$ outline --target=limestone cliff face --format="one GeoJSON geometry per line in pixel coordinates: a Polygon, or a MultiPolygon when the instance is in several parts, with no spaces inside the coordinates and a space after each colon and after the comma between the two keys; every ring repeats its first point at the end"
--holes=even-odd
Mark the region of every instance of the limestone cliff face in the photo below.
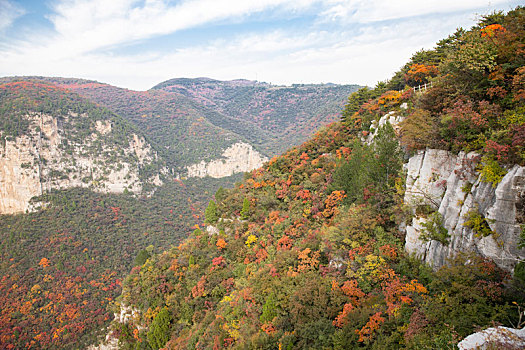
{"type": "Polygon", "coordinates": [[[493,260],[502,268],[512,270],[518,259],[525,259],[525,249],[518,249],[517,245],[524,219],[525,185],[525,168],[517,165],[511,168],[501,182],[494,188],[492,184],[483,181],[475,169],[480,157],[474,153],[455,155],[443,150],[429,149],[425,151],[420,151],[410,159],[406,167],[407,174],[405,202],[415,210],[418,206],[425,206],[435,209],[441,214],[443,226],[447,229],[450,237],[445,245],[436,240],[425,242],[419,238],[423,230],[422,224],[428,220],[423,216],[416,216],[406,228],[406,250],[416,255],[436,268],[445,264],[447,258],[453,257],[459,252],[473,252],[493,260]],[[493,233],[484,237],[465,225],[470,213],[476,213],[485,219],[493,233]]]}
{"type": "MultiPolygon", "coordinates": [[[[112,323],[114,325],[122,324],[137,323],[139,315],[139,310],[134,308],[130,306],[123,305],[119,305],[119,313],[114,313],[114,319],[112,323]]],[[[112,329],[108,329],[108,332],[103,340],[98,344],[89,346],[87,350],[115,350],[119,349],[119,343],[118,338],[114,336],[112,329]]],[[[137,329],[141,330],[145,328],[140,325],[136,325],[137,329]]]]}
{"type": "MultiPolygon", "coordinates": [[[[379,121],[373,121],[370,127],[370,131],[367,136],[362,136],[362,141],[370,145],[374,139],[377,135],[379,128],[384,127],[388,122],[393,128],[397,135],[400,129],[400,124],[405,118],[401,115],[395,111],[391,111],[379,119],[379,121]]],[[[402,110],[407,108],[406,103],[401,106],[402,110]]]]}
{"type": "Polygon", "coordinates": [[[25,117],[31,122],[28,133],[10,140],[4,137],[0,146],[0,214],[10,214],[31,210],[30,199],[52,189],[62,189],[74,187],[89,187],[96,191],[121,193],[126,189],[137,194],[141,191],[143,183],[139,176],[139,166],[153,162],[156,157],[155,153],[142,137],[133,134],[123,146],[113,143],[113,132],[111,122],[97,120],[92,131],[78,141],[68,135],[73,129],[64,130],[64,125],[73,123],[84,116],[72,113],[60,118],[48,115],[35,113],[25,117]]]}
{"type": "Polygon", "coordinates": [[[187,177],[204,177],[209,176],[215,178],[220,178],[230,176],[236,173],[249,171],[261,167],[267,159],[258,152],[250,145],[245,143],[239,142],[231,146],[224,151],[221,159],[213,160],[209,162],[201,161],[201,162],[187,167],[187,177]]]}
{"type": "Polygon", "coordinates": [[[497,327],[492,327],[472,334],[463,339],[462,341],[457,344],[460,350],[470,350],[493,349],[525,349],[525,328],[517,329],[499,326],[497,327]]]}

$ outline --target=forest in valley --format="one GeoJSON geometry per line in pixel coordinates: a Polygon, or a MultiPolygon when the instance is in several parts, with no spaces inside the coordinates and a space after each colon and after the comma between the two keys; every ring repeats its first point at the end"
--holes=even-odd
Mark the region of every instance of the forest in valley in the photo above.
{"type": "Polygon", "coordinates": [[[0,284],[1,298],[0,318],[1,330],[0,342],[3,348],[72,348],[86,347],[96,341],[97,336],[105,334],[105,328],[114,317],[109,306],[121,293],[122,281],[133,265],[142,265],[148,256],[180,242],[186,232],[190,232],[202,221],[201,217],[210,195],[221,185],[230,186],[237,177],[214,180],[194,179],[185,181],[175,180],[162,186],[152,197],[136,197],[131,194],[103,194],[80,188],[52,192],[35,199],[48,203],[45,209],[30,214],[3,215],[0,221],[1,242],[0,249],[2,279],[0,284]]]}

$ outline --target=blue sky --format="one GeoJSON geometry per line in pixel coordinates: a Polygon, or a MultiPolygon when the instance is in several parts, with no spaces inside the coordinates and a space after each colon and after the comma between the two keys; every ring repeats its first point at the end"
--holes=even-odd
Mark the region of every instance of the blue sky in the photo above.
{"type": "Polygon", "coordinates": [[[145,90],[162,81],[177,77],[208,77],[224,80],[243,78],[280,84],[305,83],[352,83],[371,85],[388,78],[407,61],[416,50],[433,47],[434,43],[452,33],[459,27],[469,28],[479,16],[497,10],[507,11],[519,5],[520,1],[506,0],[219,0],[0,0],[0,76],[31,75],[74,77],[91,79],[137,90],[145,90]]]}

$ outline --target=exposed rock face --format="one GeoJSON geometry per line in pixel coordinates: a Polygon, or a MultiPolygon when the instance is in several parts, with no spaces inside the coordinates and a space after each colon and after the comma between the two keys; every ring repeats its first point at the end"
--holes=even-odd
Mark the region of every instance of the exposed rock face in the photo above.
{"type": "Polygon", "coordinates": [[[150,163],[156,158],[156,154],[141,136],[133,134],[126,148],[106,141],[106,137],[111,137],[112,130],[111,121],[96,121],[95,126],[91,133],[81,141],[74,141],[64,133],[63,124],[72,122],[81,117],[71,112],[65,119],[42,114],[34,114],[26,117],[32,121],[29,132],[13,140],[4,139],[5,143],[0,145],[0,214],[10,214],[31,210],[30,199],[52,189],[62,189],[74,187],[90,187],[96,191],[120,193],[126,190],[136,193],[140,192],[143,184],[139,177],[139,166],[150,163]]]}
{"type": "Polygon", "coordinates": [[[29,200],[34,196],[42,195],[42,185],[40,181],[40,167],[35,162],[35,156],[37,153],[37,145],[32,142],[31,137],[18,137],[16,141],[6,141],[5,146],[0,145],[0,213],[14,213],[24,211],[29,208],[29,200]]]}
{"type": "Polygon", "coordinates": [[[207,232],[209,236],[218,235],[220,231],[218,227],[210,225],[209,224],[206,228],[206,232],[207,232]]]}
{"type": "Polygon", "coordinates": [[[188,177],[204,177],[209,176],[215,178],[220,178],[230,176],[236,173],[249,171],[261,167],[268,159],[255,150],[251,145],[240,142],[235,144],[234,144],[225,150],[222,155],[222,159],[213,160],[207,163],[204,161],[187,167],[188,177]]]}
{"type": "Polygon", "coordinates": [[[420,238],[426,218],[416,216],[406,228],[406,250],[416,255],[436,268],[445,264],[447,259],[453,257],[459,252],[473,252],[493,260],[502,268],[512,270],[518,259],[525,259],[525,249],[518,249],[517,245],[521,230],[520,224],[523,223],[523,204],[525,200],[525,167],[513,166],[495,189],[492,184],[483,181],[475,169],[480,157],[474,153],[454,155],[445,150],[431,150],[420,151],[410,159],[407,165],[407,174],[405,202],[415,208],[424,205],[438,211],[442,218],[442,223],[450,235],[447,246],[436,240],[423,242],[420,238]],[[464,225],[470,213],[476,213],[479,217],[483,217],[493,233],[486,237],[464,225]]]}
{"type": "MultiPolygon", "coordinates": [[[[393,128],[397,135],[400,129],[400,124],[405,118],[400,115],[396,115],[396,111],[391,111],[379,119],[379,121],[372,121],[370,128],[370,133],[366,137],[361,140],[367,144],[371,144],[378,132],[379,128],[389,123],[393,128]]],[[[406,110],[406,106],[402,108],[406,110]]]]}
{"type": "Polygon", "coordinates": [[[405,203],[414,206],[424,204],[431,205],[436,209],[440,206],[441,199],[446,189],[446,182],[457,162],[457,157],[446,151],[430,149],[426,151],[419,151],[409,159],[407,166],[407,173],[405,199],[405,203]]]}
{"type": "MultiPolygon", "coordinates": [[[[114,313],[114,319],[113,324],[127,324],[131,322],[135,322],[139,316],[139,311],[131,306],[120,305],[120,313],[114,313]]],[[[118,350],[118,338],[113,336],[113,331],[109,330],[104,340],[100,344],[96,345],[92,345],[88,347],[88,350],[118,350]]],[[[145,328],[139,325],[136,327],[140,330],[145,328]]]]}
{"type": "Polygon", "coordinates": [[[493,328],[489,328],[479,332],[469,335],[458,344],[458,348],[462,350],[487,349],[525,349],[525,328],[521,329],[516,329],[505,327],[495,327],[493,328]]]}

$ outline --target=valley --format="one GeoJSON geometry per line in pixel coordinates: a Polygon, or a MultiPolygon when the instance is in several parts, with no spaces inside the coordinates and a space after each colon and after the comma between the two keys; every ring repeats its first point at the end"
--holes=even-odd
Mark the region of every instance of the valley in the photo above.
{"type": "Polygon", "coordinates": [[[143,92],[85,79],[33,76],[0,78],[0,347],[8,349],[362,349],[523,349],[525,340],[525,229],[525,7],[481,15],[470,29],[459,28],[429,49],[418,50],[388,79],[373,86],[322,84],[277,85],[244,79],[223,81],[209,78],[174,78],[162,82],[143,92]]]}
{"type": "MultiPolygon", "coordinates": [[[[295,110],[302,106],[288,107],[282,120],[290,119],[299,126],[267,133],[263,119],[256,118],[269,98],[259,100],[259,109],[251,112],[252,120],[241,120],[179,94],[155,89],[141,93],[86,80],[38,77],[0,78],[1,123],[0,170],[1,254],[2,291],[1,346],[26,346],[75,348],[92,344],[113,318],[108,307],[121,292],[121,283],[140,252],[156,253],[176,245],[203,222],[203,213],[208,201],[219,188],[230,187],[242,178],[242,173],[259,167],[273,155],[270,150],[284,147],[282,134],[292,134],[296,143],[305,140],[314,125],[334,121],[346,97],[358,86],[315,86],[319,90],[335,91],[327,99],[329,108],[297,116],[295,110]],[[309,123],[313,126],[307,130],[297,127],[309,123]]],[[[304,100],[313,99],[299,89],[289,88],[304,100]]],[[[217,85],[230,83],[215,81],[217,85]]]]}

